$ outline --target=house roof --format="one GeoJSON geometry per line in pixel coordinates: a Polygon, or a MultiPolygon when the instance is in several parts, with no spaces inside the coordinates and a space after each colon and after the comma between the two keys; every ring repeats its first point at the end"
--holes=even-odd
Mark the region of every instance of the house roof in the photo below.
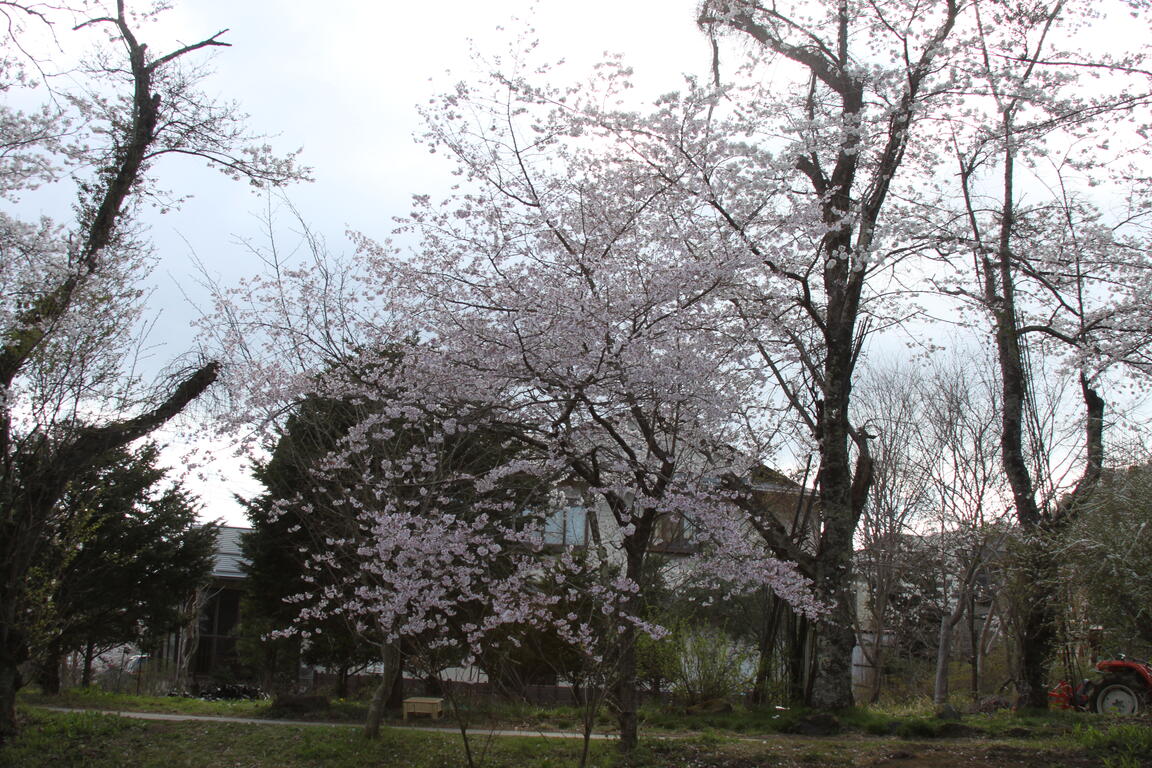
{"type": "Polygon", "coordinates": [[[218,530],[217,542],[214,557],[212,576],[216,578],[229,579],[242,579],[247,576],[242,567],[248,563],[242,554],[241,543],[241,536],[252,529],[244,527],[222,526],[218,530]]]}

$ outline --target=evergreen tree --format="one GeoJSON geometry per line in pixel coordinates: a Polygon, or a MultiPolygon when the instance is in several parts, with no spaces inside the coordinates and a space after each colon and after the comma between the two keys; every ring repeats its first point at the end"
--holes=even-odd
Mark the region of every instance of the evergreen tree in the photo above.
{"type": "Polygon", "coordinates": [[[30,602],[33,654],[38,663],[39,681],[46,692],[58,692],[60,662],[67,653],[83,651],[89,663],[94,652],[133,642],[147,648],[149,642],[174,630],[187,620],[181,613],[181,596],[189,595],[210,577],[217,526],[198,521],[196,500],[178,483],[165,483],[166,469],[158,465],[159,447],[151,441],[136,449],[120,448],[72,481],[59,501],[53,533],[30,574],[29,589],[40,598],[30,602]]]}

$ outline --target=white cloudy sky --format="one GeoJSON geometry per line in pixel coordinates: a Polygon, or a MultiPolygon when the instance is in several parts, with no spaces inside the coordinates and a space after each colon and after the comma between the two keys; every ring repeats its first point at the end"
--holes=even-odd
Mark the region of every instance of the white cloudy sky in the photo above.
{"type": "MultiPolygon", "coordinates": [[[[348,250],[342,235],[349,227],[381,239],[391,232],[393,217],[406,214],[412,194],[443,192],[452,182],[447,163],[416,145],[412,135],[420,130],[416,107],[471,73],[470,50],[492,55],[506,51],[529,22],[535,29],[543,57],[567,60],[572,79],[587,71],[607,51],[622,53],[635,70],[639,93],[650,97],[681,86],[683,72],[705,72],[710,60],[709,46],[694,24],[696,0],[537,0],[442,0],[420,3],[391,0],[332,0],[322,3],[293,0],[176,0],[176,7],[140,34],[154,52],[197,41],[227,27],[230,46],[208,56],[214,73],[205,84],[211,95],[236,100],[249,115],[252,129],[273,135],[272,143],[283,150],[303,149],[302,161],[314,168],[316,181],[287,190],[292,203],[334,251],[348,250]]],[[[155,170],[163,187],[194,196],[172,214],[151,216],[149,223],[162,260],[155,276],[151,305],[159,316],[152,338],[156,368],[195,346],[193,301],[205,299],[194,264],[200,261],[213,278],[225,284],[259,269],[259,261],[239,241],[260,239],[263,199],[192,162],[167,161],[155,170]]],[[[234,491],[249,496],[258,489],[226,446],[208,445],[219,456],[202,478],[193,473],[188,483],[205,500],[204,516],[242,525],[242,509],[230,499],[234,491]]],[[[48,213],[67,213],[68,197],[40,197],[48,213]]],[[[175,466],[186,466],[185,442],[174,442],[168,455],[175,466]]],[[[60,32],[63,45],[70,45],[69,32],[60,32]]]]}
{"type": "MultiPolygon", "coordinates": [[[[528,22],[535,28],[544,57],[566,60],[573,77],[588,70],[607,51],[623,53],[635,69],[641,92],[653,95],[680,87],[683,72],[705,70],[709,62],[709,46],[694,25],[695,0],[540,0],[439,0],[432,2],[333,0],[319,4],[284,0],[184,0],[140,35],[154,51],[202,39],[225,27],[230,46],[212,54],[208,92],[240,103],[254,129],[274,135],[273,144],[284,149],[303,148],[303,162],[314,168],[316,181],[287,190],[291,201],[334,250],[347,249],[342,236],[348,227],[382,238],[392,229],[392,218],[407,212],[412,193],[443,191],[452,181],[446,161],[419,148],[411,138],[420,128],[415,107],[471,72],[470,50],[496,55],[510,46],[528,22]]],[[[167,162],[155,170],[165,188],[195,195],[177,211],[149,221],[162,258],[151,303],[161,314],[151,341],[163,344],[154,352],[157,366],[195,344],[189,324],[195,312],[185,298],[203,297],[193,262],[201,261],[213,278],[224,283],[259,269],[258,260],[237,242],[261,238],[259,215],[266,202],[248,190],[190,162],[167,162]]],[[[227,447],[210,446],[219,456],[202,477],[194,472],[187,482],[205,499],[205,516],[243,524],[243,513],[231,499],[233,492],[249,495],[257,491],[227,447]]],[[[184,465],[184,445],[178,442],[167,454],[175,465],[184,465]]]]}

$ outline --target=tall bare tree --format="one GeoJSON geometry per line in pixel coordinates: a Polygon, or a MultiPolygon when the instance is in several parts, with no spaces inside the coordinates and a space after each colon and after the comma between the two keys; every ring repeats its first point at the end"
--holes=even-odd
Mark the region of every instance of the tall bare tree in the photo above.
{"type": "MultiPolygon", "coordinates": [[[[1103,369],[1120,359],[1142,364],[1139,351],[1147,337],[1148,321],[1133,321],[1128,295],[1147,283],[1147,248],[1125,237],[1122,230],[1132,219],[1122,212],[1111,227],[1087,212],[1084,197],[1088,186],[1108,181],[1115,156],[1144,143],[1140,135],[1147,122],[1152,78],[1142,66],[1143,52],[1119,50],[1111,40],[1107,51],[1091,51],[1081,34],[1086,16],[1074,3],[1059,0],[1022,5],[985,0],[971,4],[982,56],[975,67],[964,118],[951,124],[962,204],[956,215],[956,239],[968,249],[969,285],[954,290],[983,310],[997,354],[1001,403],[1000,452],[1018,523],[1027,539],[1021,565],[1028,573],[1019,621],[1020,669],[1018,686],[1021,704],[1047,707],[1045,676],[1055,637],[1050,536],[1065,523],[1078,498],[1098,482],[1103,465],[1105,401],[1101,390],[1103,369]],[[1060,503],[1038,461],[1050,448],[1037,442],[1038,383],[1044,364],[1034,357],[1054,341],[1066,345],[1079,376],[1083,422],[1082,472],[1066,502],[1060,503]],[[1078,81],[1079,73],[1091,71],[1096,76],[1090,94],[1078,81]],[[1085,180],[1078,192],[1070,185],[1071,179],[1085,180]]],[[[1113,10],[1127,15],[1130,9],[1122,4],[1113,10]]],[[[1134,302],[1146,307],[1146,294],[1134,302]]]]}
{"type": "MultiPolygon", "coordinates": [[[[216,379],[219,365],[211,360],[191,364],[144,392],[122,377],[125,323],[140,300],[135,284],[145,249],[133,220],[137,206],[151,195],[150,169],[165,154],[197,155],[231,175],[278,185],[301,175],[291,159],[279,159],[266,149],[244,147],[250,139],[233,104],[214,103],[196,90],[194,77],[180,65],[189,54],[223,45],[222,32],[157,56],[136,36],[131,13],[120,0],[108,13],[82,19],[69,35],[92,29],[108,33],[93,62],[82,70],[87,89],[67,94],[31,117],[7,106],[0,141],[7,149],[0,186],[9,198],[41,181],[56,179],[60,162],[75,162],[92,175],[77,182],[74,224],[26,223],[0,212],[0,278],[4,297],[0,323],[0,525],[0,740],[15,733],[14,697],[21,684],[19,666],[27,655],[24,584],[68,481],[110,452],[143,437],[178,414],[216,379]],[[70,124],[75,132],[71,137],[50,128],[70,124]]],[[[7,18],[6,62],[19,64],[26,24],[44,25],[55,34],[55,24],[71,16],[65,8],[5,2],[0,10],[7,18]]]]}

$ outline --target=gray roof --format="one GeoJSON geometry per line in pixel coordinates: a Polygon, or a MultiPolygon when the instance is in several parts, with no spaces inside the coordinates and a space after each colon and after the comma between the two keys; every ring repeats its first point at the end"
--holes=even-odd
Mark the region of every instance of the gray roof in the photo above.
{"type": "Polygon", "coordinates": [[[212,574],[214,578],[233,579],[242,579],[246,577],[241,566],[248,563],[242,554],[240,542],[241,536],[252,529],[243,527],[221,526],[218,531],[218,535],[212,574]]]}

